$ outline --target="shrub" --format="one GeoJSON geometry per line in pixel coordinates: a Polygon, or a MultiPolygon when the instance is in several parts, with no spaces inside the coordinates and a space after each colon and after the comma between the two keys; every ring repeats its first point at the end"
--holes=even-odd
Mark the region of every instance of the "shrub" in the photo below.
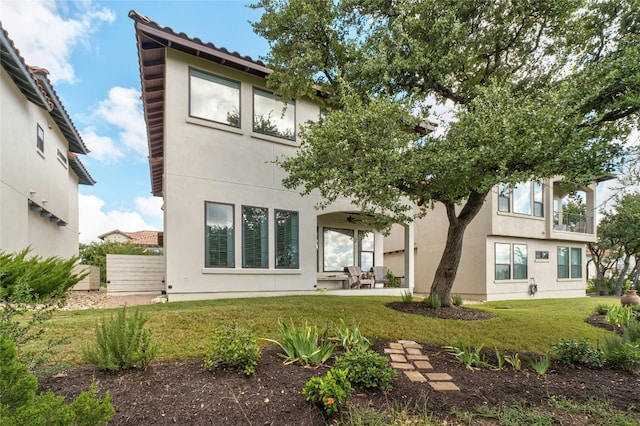
{"type": "Polygon", "coordinates": [[[332,369],[326,373],[326,377],[315,377],[310,379],[304,386],[303,391],[307,401],[310,401],[322,407],[328,416],[337,412],[340,405],[344,400],[352,391],[352,387],[347,377],[347,370],[332,369]]]}
{"type": "Polygon", "coordinates": [[[591,348],[586,340],[578,341],[571,339],[562,339],[552,347],[560,362],[567,365],[576,365],[578,364],[593,368],[599,368],[603,366],[604,360],[602,353],[591,348]]]}
{"type": "Polygon", "coordinates": [[[256,337],[252,331],[235,323],[213,330],[212,345],[204,361],[204,366],[207,370],[212,371],[221,366],[225,366],[236,368],[245,374],[249,375],[254,373],[261,355],[260,350],[256,342],[256,337]]]}
{"type": "Polygon", "coordinates": [[[461,295],[457,294],[453,294],[452,297],[452,302],[454,306],[462,306],[463,304],[463,299],[461,295]]]}
{"type": "Polygon", "coordinates": [[[611,307],[611,305],[605,304],[598,304],[595,309],[595,312],[600,315],[606,315],[611,307]]]}
{"type": "Polygon", "coordinates": [[[368,349],[370,346],[370,341],[364,336],[360,332],[358,325],[354,323],[351,327],[346,326],[344,319],[340,319],[340,323],[336,327],[336,336],[334,340],[337,340],[345,351],[350,351],[356,349],[368,349]]]}
{"type": "Polygon", "coordinates": [[[371,389],[390,390],[392,387],[392,381],[397,377],[397,372],[389,366],[387,357],[381,355],[371,350],[365,349],[356,349],[337,357],[335,361],[335,368],[347,371],[347,376],[351,383],[355,384],[364,389],[371,389]]]}
{"type": "Polygon", "coordinates": [[[423,302],[428,308],[437,309],[441,307],[441,301],[440,297],[436,294],[435,293],[431,293],[428,297],[423,300],[423,302]]]}
{"type": "Polygon", "coordinates": [[[26,367],[18,359],[15,343],[5,336],[0,335],[0,400],[0,424],[9,426],[16,425],[36,424],[47,425],[77,425],[81,426],[100,425],[106,425],[115,412],[110,402],[110,396],[108,392],[103,399],[96,398],[96,387],[94,381],[88,391],[81,393],[75,401],[68,405],[64,405],[64,397],[48,392],[36,395],[37,385],[37,378],[28,372],[26,367]]]}
{"type": "Polygon", "coordinates": [[[265,340],[275,343],[280,346],[284,353],[279,355],[285,358],[285,364],[289,364],[298,362],[304,365],[319,366],[328,360],[332,355],[337,346],[329,341],[327,328],[321,336],[319,336],[317,327],[312,327],[305,321],[304,325],[298,330],[292,320],[288,326],[286,323],[280,323],[280,331],[282,335],[282,342],[268,338],[265,340]]]}
{"type": "Polygon", "coordinates": [[[103,370],[115,371],[132,368],[139,365],[146,369],[148,363],[156,357],[157,351],[157,346],[151,344],[151,331],[143,328],[148,319],[136,308],[133,316],[126,317],[126,306],[120,310],[115,318],[112,315],[110,321],[106,321],[104,317],[101,325],[96,325],[96,339],[92,346],[83,347],[83,356],[85,360],[103,370]]]}
{"type": "Polygon", "coordinates": [[[606,335],[603,344],[602,348],[605,358],[611,363],[633,372],[640,371],[640,323],[635,321],[626,326],[622,326],[623,332],[622,336],[610,335],[606,335]]]}
{"type": "Polygon", "coordinates": [[[389,269],[388,269],[386,274],[386,278],[388,282],[385,287],[389,287],[394,288],[400,287],[401,281],[400,283],[400,278],[396,277],[394,273],[389,269]]]}
{"type": "Polygon", "coordinates": [[[608,310],[606,317],[606,321],[616,326],[627,326],[635,320],[635,314],[634,310],[630,307],[616,306],[611,306],[608,310]]]}

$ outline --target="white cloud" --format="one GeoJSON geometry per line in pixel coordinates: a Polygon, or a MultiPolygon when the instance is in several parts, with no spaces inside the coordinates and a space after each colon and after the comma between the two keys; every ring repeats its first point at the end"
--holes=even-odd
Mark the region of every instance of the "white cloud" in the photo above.
{"type": "Polygon", "coordinates": [[[80,234],[79,239],[80,243],[88,244],[94,241],[100,241],[97,236],[112,230],[117,229],[124,231],[153,230],[158,230],[154,226],[146,222],[140,213],[114,210],[108,211],[102,211],[105,204],[103,200],[93,195],[85,195],[79,194],[79,209],[80,213],[79,226],[80,234]]]}
{"type": "Polygon", "coordinates": [[[146,216],[157,217],[163,217],[163,213],[162,209],[163,203],[163,199],[160,197],[149,196],[151,197],[137,197],[135,200],[136,209],[141,213],[146,216]]]}
{"type": "Polygon", "coordinates": [[[112,23],[115,19],[115,13],[106,7],[98,8],[91,1],[81,2],[74,2],[74,6],[80,8],[73,17],[64,17],[67,4],[49,0],[2,0],[2,21],[3,25],[28,65],[46,68],[50,72],[49,78],[54,84],[59,81],[66,81],[73,84],[75,77],[75,73],[70,61],[71,54],[78,44],[89,46],[88,37],[97,30],[99,24],[103,22],[112,23]],[[65,8],[65,10],[59,10],[58,6],[65,8]]]}
{"type": "Polygon", "coordinates": [[[85,143],[91,152],[89,157],[105,164],[111,164],[117,162],[120,158],[124,157],[124,151],[110,138],[105,136],[101,136],[96,133],[95,127],[89,126],[80,132],[85,143]]]}
{"type": "Polygon", "coordinates": [[[144,161],[148,155],[147,150],[146,128],[142,110],[142,102],[140,98],[140,92],[133,88],[114,87],[109,90],[108,98],[100,101],[93,115],[94,120],[98,120],[103,121],[118,128],[119,134],[118,150],[122,151],[131,151],[136,154],[139,160],[144,161]]]}

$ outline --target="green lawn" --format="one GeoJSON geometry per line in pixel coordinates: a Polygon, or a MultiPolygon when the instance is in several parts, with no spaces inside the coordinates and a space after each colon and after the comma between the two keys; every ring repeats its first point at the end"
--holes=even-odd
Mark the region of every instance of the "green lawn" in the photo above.
{"type": "MultiPolygon", "coordinates": [[[[490,302],[468,307],[493,313],[497,316],[491,320],[470,322],[437,319],[402,313],[383,306],[387,302],[400,300],[392,297],[357,297],[319,295],[308,296],[272,297],[171,303],[140,306],[140,310],[148,316],[148,326],[152,329],[154,341],[159,345],[159,360],[198,358],[203,357],[207,349],[212,328],[235,321],[250,327],[261,337],[278,338],[278,322],[292,319],[299,323],[305,319],[323,329],[327,325],[342,318],[349,324],[355,321],[365,336],[384,339],[407,339],[436,344],[455,343],[460,339],[469,344],[514,351],[545,353],[561,338],[586,339],[595,347],[606,332],[583,322],[599,303],[616,303],[609,299],[588,298],[490,302]]],[[[116,310],[59,311],[46,325],[44,337],[31,344],[31,349],[39,349],[34,345],[44,345],[50,339],[66,338],[66,343],[52,348],[50,353],[55,360],[81,364],[81,349],[94,339],[95,323],[116,314],[116,310]]]]}

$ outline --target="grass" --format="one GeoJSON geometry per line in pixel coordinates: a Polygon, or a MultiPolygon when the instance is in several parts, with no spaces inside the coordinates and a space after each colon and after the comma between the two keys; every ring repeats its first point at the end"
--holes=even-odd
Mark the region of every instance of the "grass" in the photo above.
{"type": "MultiPolygon", "coordinates": [[[[344,318],[346,323],[357,323],[363,335],[387,340],[404,339],[444,345],[448,341],[463,341],[470,345],[481,345],[515,351],[543,354],[552,349],[552,345],[562,338],[586,339],[594,348],[605,332],[584,322],[600,301],[596,298],[560,299],[542,299],[523,301],[504,301],[466,306],[495,314],[495,318],[484,321],[466,321],[444,320],[402,313],[386,307],[385,303],[399,299],[373,296],[345,297],[318,294],[307,296],[273,297],[182,302],[140,306],[140,311],[148,316],[147,326],[152,330],[154,342],[158,345],[158,360],[187,359],[204,357],[210,343],[213,329],[234,322],[250,328],[260,337],[278,339],[279,321],[307,320],[309,325],[323,328],[344,318]]],[[[31,344],[35,351],[49,339],[65,338],[69,343],[52,349],[51,356],[59,362],[82,363],[82,347],[95,337],[95,324],[112,315],[114,310],[59,311],[45,325],[46,329],[43,338],[31,344]]]]}

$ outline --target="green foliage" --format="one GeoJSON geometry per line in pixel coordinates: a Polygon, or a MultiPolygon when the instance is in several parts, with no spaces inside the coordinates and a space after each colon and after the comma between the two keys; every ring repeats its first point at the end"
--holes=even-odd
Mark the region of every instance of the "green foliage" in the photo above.
{"type": "Polygon", "coordinates": [[[500,371],[501,370],[503,369],[505,365],[506,359],[505,359],[507,354],[502,352],[496,347],[494,348],[497,361],[497,367],[500,371]]]}
{"type": "Polygon", "coordinates": [[[368,349],[370,346],[370,341],[366,337],[362,335],[357,324],[353,323],[351,327],[347,326],[344,319],[340,318],[340,322],[335,328],[336,337],[333,339],[338,341],[344,350],[348,351],[360,349],[368,349]]]}
{"type": "Polygon", "coordinates": [[[598,304],[595,309],[595,312],[600,315],[606,315],[611,307],[612,307],[612,305],[606,304],[598,304]]]}
{"type": "Polygon", "coordinates": [[[110,394],[106,395],[103,399],[97,398],[95,381],[87,391],[83,391],[70,405],[64,405],[64,397],[49,392],[37,395],[37,378],[33,375],[28,373],[27,368],[18,359],[15,343],[5,336],[0,334],[0,401],[0,423],[7,426],[32,425],[76,425],[83,426],[106,425],[115,412],[110,402],[110,394]]]}
{"type": "Polygon", "coordinates": [[[452,302],[454,306],[462,306],[463,304],[463,299],[461,295],[457,294],[453,294],[452,297],[452,302]]]}
{"type": "Polygon", "coordinates": [[[388,269],[386,273],[386,278],[388,282],[385,287],[395,288],[400,287],[401,282],[400,278],[396,277],[396,276],[391,269],[388,269]]]}
{"type": "MultiPolygon", "coordinates": [[[[483,345],[474,348],[462,341],[458,341],[458,346],[452,345],[447,345],[443,346],[443,350],[453,355],[469,369],[473,369],[475,367],[486,367],[488,364],[482,352],[481,353],[483,345]]],[[[504,360],[507,360],[506,355],[504,360]]]]}
{"type": "Polygon", "coordinates": [[[536,358],[524,357],[527,362],[539,375],[543,375],[547,373],[551,365],[551,354],[552,353],[548,352],[540,358],[536,358]]]}
{"type": "Polygon", "coordinates": [[[349,372],[347,376],[351,383],[355,384],[364,389],[379,389],[385,391],[392,389],[392,381],[396,378],[397,373],[394,369],[390,367],[387,357],[381,355],[371,350],[359,348],[336,357],[335,364],[335,368],[349,372]]]}
{"type": "Polygon", "coordinates": [[[513,354],[515,355],[510,355],[506,354],[504,358],[505,362],[510,364],[516,371],[520,371],[522,367],[522,362],[520,358],[518,353],[513,354]]]}
{"type": "Polygon", "coordinates": [[[586,340],[579,341],[572,339],[561,339],[558,343],[554,344],[553,348],[555,355],[560,362],[567,365],[583,365],[592,368],[600,368],[603,366],[604,360],[602,353],[591,348],[589,344],[586,340]]]}
{"type": "Polygon", "coordinates": [[[284,352],[281,356],[285,359],[285,364],[290,364],[296,362],[304,365],[319,366],[328,360],[332,355],[336,347],[328,337],[328,328],[319,336],[317,327],[310,326],[306,320],[299,330],[291,320],[289,324],[280,321],[280,332],[282,336],[282,340],[266,339],[268,341],[278,344],[284,352]]]}
{"type": "Polygon", "coordinates": [[[603,353],[608,362],[633,372],[640,372],[640,322],[634,321],[625,326],[622,326],[623,332],[622,336],[612,335],[606,335],[602,347],[603,353]]]}
{"type": "Polygon", "coordinates": [[[106,260],[107,254],[143,255],[154,255],[154,252],[142,246],[133,244],[129,242],[122,243],[120,242],[110,242],[106,241],[101,243],[93,242],[88,245],[81,245],[79,251],[79,255],[82,264],[98,266],[100,270],[100,280],[102,286],[106,286],[106,260]]]}
{"type": "Polygon", "coordinates": [[[327,372],[326,377],[315,377],[310,379],[305,385],[303,392],[307,401],[310,401],[322,407],[327,415],[331,415],[335,413],[339,410],[339,406],[352,391],[352,387],[347,377],[347,370],[332,369],[327,372]]]}
{"type": "Polygon", "coordinates": [[[157,351],[157,346],[151,344],[151,331],[144,328],[147,318],[137,307],[132,316],[126,317],[126,306],[119,310],[116,317],[112,316],[108,322],[103,316],[101,324],[96,324],[96,338],[93,344],[83,348],[83,356],[85,360],[103,370],[115,371],[132,368],[138,365],[146,369],[150,361],[156,357],[157,351]]]}
{"type": "Polygon", "coordinates": [[[500,425],[509,426],[531,425],[544,426],[552,426],[554,423],[553,414],[546,412],[539,412],[532,410],[526,410],[521,403],[517,402],[511,406],[493,407],[489,407],[485,405],[478,408],[478,415],[490,419],[496,419],[500,425]]]}
{"type": "Polygon", "coordinates": [[[412,303],[413,299],[413,295],[411,291],[409,290],[404,290],[401,295],[401,299],[403,303],[412,303]]]}
{"type": "Polygon", "coordinates": [[[54,311],[64,306],[67,290],[84,278],[87,274],[75,274],[73,271],[77,258],[73,257],[67,260],[56,257],[51,257],[44,259],[38,256],[29,257],[30,249],[28,248],[20,252],[13,254],[0,251],[0,303],[4,306],[0,313],[0,334],[5,335],[20,345],[38,337],[42,332],[40,325],[50,317],[54,311]]]}
{"type": "Polygon", "coordinates": [[[635,322],[635,313],[632,307],[625,307],[613,305],[608,309],[606,316],[606,321],[616,326],[628,326],[630,323],[635,322]]]}
{"type": "Polygon", "coordinates": [[[241,371],[246,375],[250,375],[254,373],[258,364],[261,355],[259,347],[256,342],[256,336],[251,330],[241,326],[235,322],[230,325],[225,326],[214,329],[211,347],[204,361],[204,366],[207,370],[212,371],[222,366],[227,366],[235,368],[241,371]]]}
{"type": "Polygon", "coordinates": [[[441,307],[442,306],[440,297],[439,295],[435,293],[431,293],[428,297],[423,300],[423,303],[429,308],[433,309],[437,309],[441,307]]]}

